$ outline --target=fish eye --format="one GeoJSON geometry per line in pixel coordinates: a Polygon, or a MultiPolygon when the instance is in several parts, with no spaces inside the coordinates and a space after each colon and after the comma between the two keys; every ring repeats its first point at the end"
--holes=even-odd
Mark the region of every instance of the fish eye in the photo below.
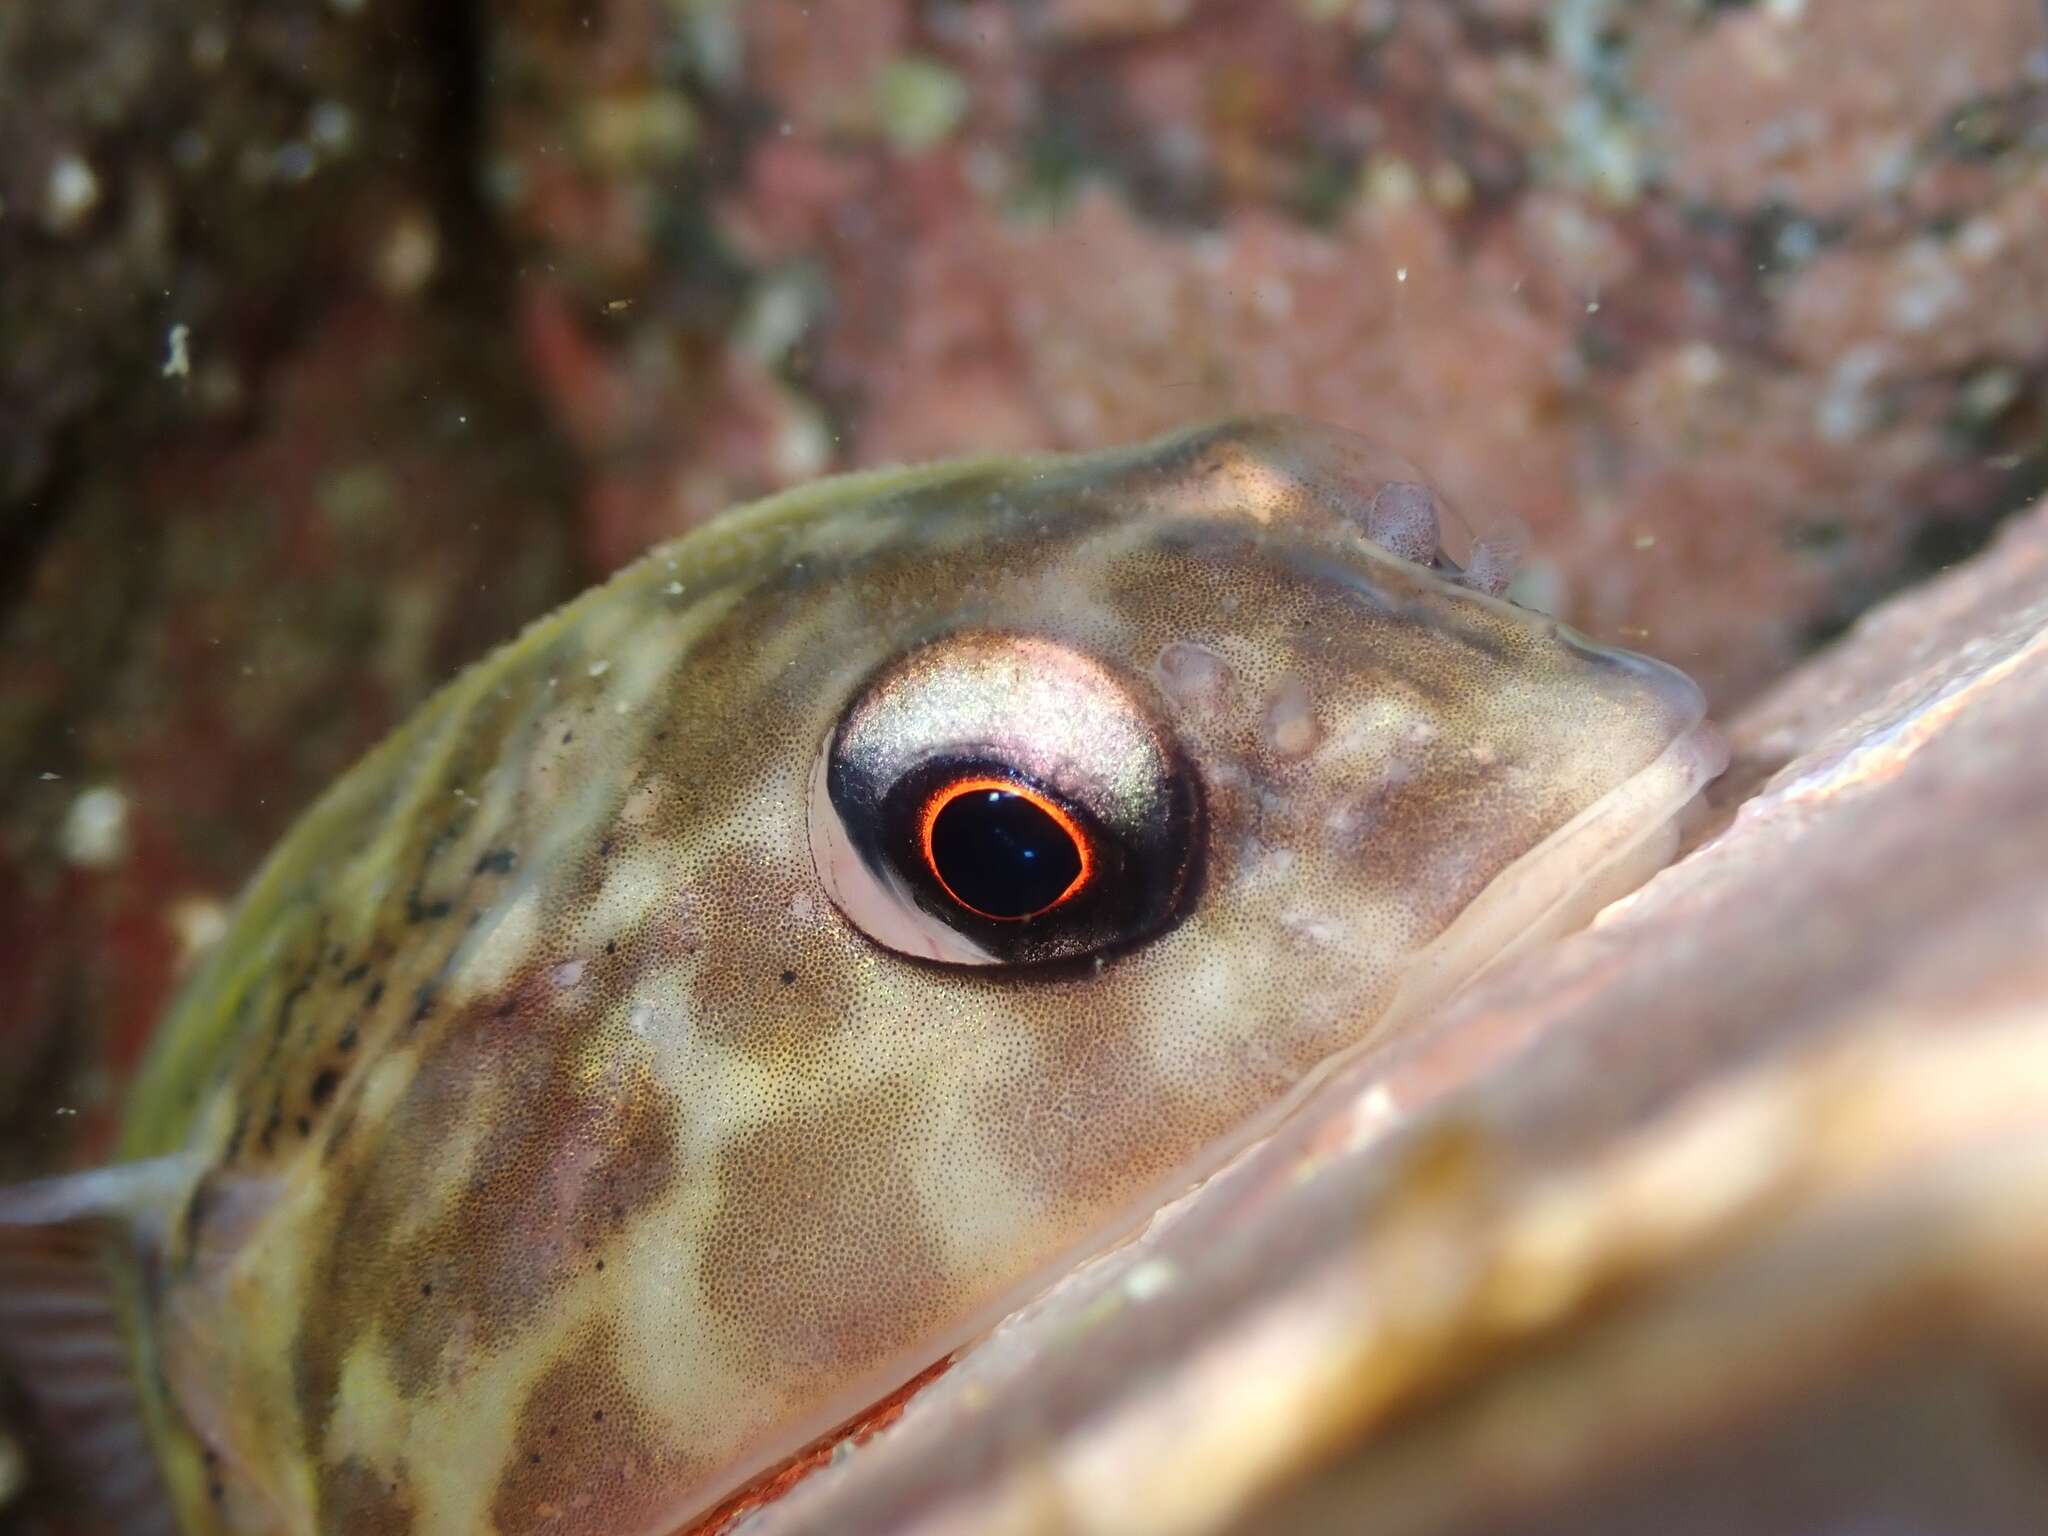
{"type": "Polygon", "coordinates": [[[860,687],[826,742],[812,780],[809,812],[812,850],[820,878],[839,911],[872,941],[899,952],[953,965],[1032,964],[1127,948],[1163,931],[1187,910],[1199,866],[1201,819],[1197,784],[1146,691],[1087,654],[1041,637],[977,631],[950,634],[886,665],[860,687]]]}

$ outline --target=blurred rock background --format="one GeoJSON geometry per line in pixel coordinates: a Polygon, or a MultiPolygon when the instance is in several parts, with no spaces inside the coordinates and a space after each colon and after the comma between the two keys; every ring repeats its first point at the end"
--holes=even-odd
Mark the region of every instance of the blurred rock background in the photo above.
{"type": "Polygon", "coordinates": [[[68,0],[0,7],[0,1041],[0,1177],[88,1156],[104,1145],[119,1084],[179,970],[271,840],[325,784],[453,669],[636,552],[739,500],[839,468],[960,451],[1097,445],[1233,408],[1297,410],[1377,435],[1427,467],[1476,522],[1508,512],[1533,534],[1517,596],[1692,669],[1725,712],[1889,591],[1964,556],[2048,483],[2048,17],[2037,0],[711,0],[68,0]]]}

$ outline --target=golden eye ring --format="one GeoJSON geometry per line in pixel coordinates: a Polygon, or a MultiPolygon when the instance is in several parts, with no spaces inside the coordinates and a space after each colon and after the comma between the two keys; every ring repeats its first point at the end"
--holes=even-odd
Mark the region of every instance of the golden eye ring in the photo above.
{"type": "Polygon", "coordinates": [[[993,921],[1026,922],[1057,909],[1088,889],[1096,875],[1097,861],[1092,836],[1068,810],[1052,798],[1019,780],[987,774],[968,774],[944,782],[927,797],[918,824],[918,848],[926,871],[949,897],[967,912],[993,921]],[[1045,856],[1048,868],[1064,873],[1060,852],[1070,853],[1073,871],[1050,899],[1017,911],[992,911],[993,903],[959,887],[968,882],[957,862],[963,847],[986,854],[990,845],[1014,867],[998,873],[1031,875],[1034,861],[1045,856]],[[971,830],[948,837],[945,822],[964,819],[983,822],[978,840],[971,830]],[[1041,839],[1048,828],[1065,839],[1065,850],[1050,842],[1030,843],[1034,835],[1041,839]],[[948,864],[956,865],[951,878],[946,871],[948,864]],[[1042,820],[1042,826],[1030,827],[1032,819],[1042,820]]]}

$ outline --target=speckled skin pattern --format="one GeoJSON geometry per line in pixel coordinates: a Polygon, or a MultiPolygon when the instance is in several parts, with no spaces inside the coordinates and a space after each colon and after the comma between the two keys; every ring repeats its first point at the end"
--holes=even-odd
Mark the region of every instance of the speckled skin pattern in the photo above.
{"type": "Polygon", "coordinates": [[[1353,440],[1303,425],[1255,419],[1086,458],[961,463],[833,481],[740,512],[645,559],[464,674],[305,816],[246,895],[229,934],[187,986],[140,1081],[123,1148],[133,1158],[197,1150],[205,1167],[130,1285],[150,1413],[185,1525],[194,1532],[614,1536],[664,1531],[938,1354],[1034,1275],[1171,1182],[1323,1060],[1370,1033],[1410,957],[1516,859],[1653,760],[1699,718],[1684,680],[1395,556],[1366,539],[1376,460],[1353,440]],[[1200,867],[1172,921],[1140,943],[1049,966],[942,965],[894,954],[850,922],[820,878],[806,820],[819,755],[867,680],[905,653],[963,631],[1047,639],[1115,678],[1195,781],[1200,867]]]}

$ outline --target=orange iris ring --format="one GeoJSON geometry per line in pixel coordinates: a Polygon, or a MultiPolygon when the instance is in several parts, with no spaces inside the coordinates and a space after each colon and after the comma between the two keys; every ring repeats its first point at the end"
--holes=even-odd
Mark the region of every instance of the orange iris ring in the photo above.
{"type": "Polygon", "coordinates": [[[1067,810],[1042,793],[1016,780],[988,775],[972,775],[948,781],[928,797],[920,818],[918,837],[920,852],[926,869],[951,899],[969,912],[990,921],[1019,922],[1032,920],[1065,904],[1088,886],[1095,873],[1095,856],[1091,838],[1067,810]],[[990,791],[1016,795],[1046,814],[1071,839],[1080,863],[1079,871],[1055,899],[1032,912],[1013,916],[987,913],[964,900],[950,885],[938,867],[933,844],[934,829],[940,814],[963,795],[990,791]]]}

